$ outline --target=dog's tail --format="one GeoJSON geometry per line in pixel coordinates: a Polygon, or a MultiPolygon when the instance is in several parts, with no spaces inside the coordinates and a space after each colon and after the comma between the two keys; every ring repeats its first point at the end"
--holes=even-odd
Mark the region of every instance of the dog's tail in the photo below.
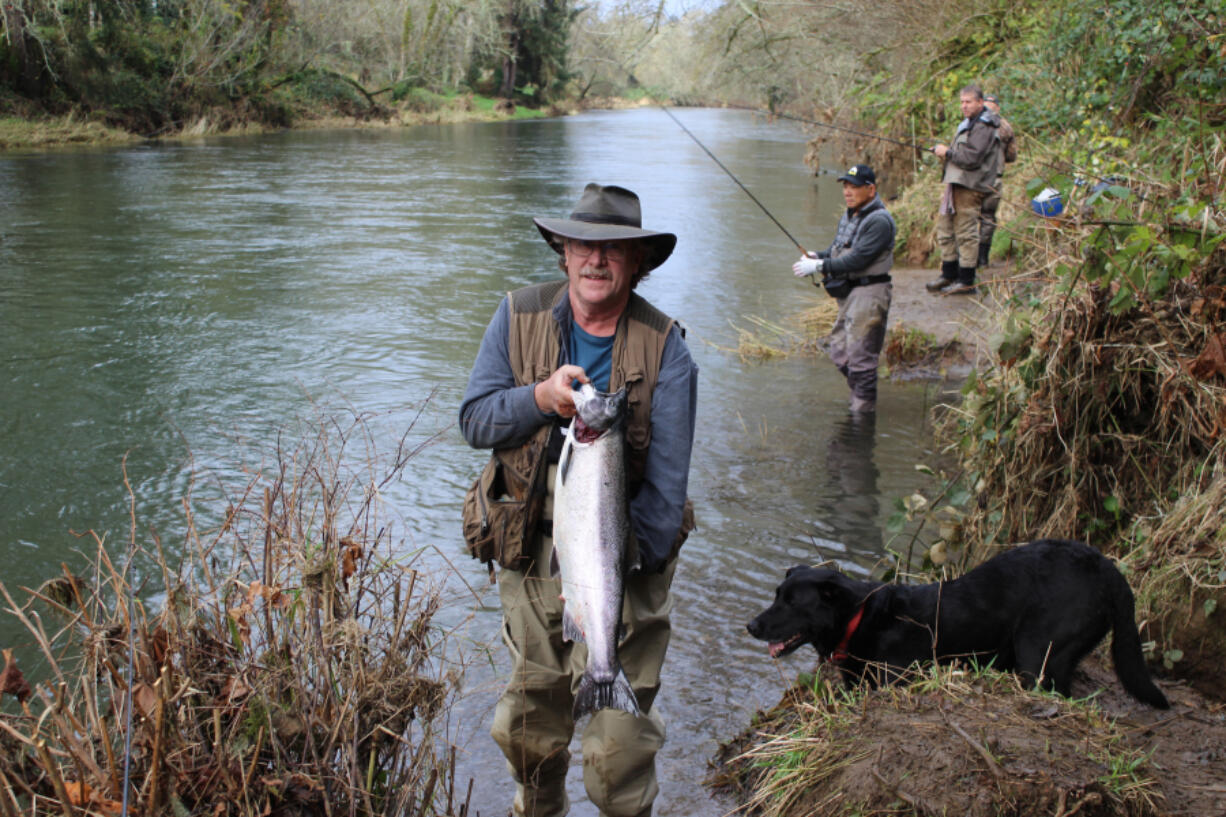
{"type": "Polygon", "coordinates": [[[1139,634],[1135,622],[1134,597],[1125,577],[1111,564],[1109,568],[1113,619],[1112,658],[1115,672],[1126,691],[1136,699],[1156,708],[1169,709],[1169,702],[1160,689],[1153,683],[1146,665],[1139,634]]]}

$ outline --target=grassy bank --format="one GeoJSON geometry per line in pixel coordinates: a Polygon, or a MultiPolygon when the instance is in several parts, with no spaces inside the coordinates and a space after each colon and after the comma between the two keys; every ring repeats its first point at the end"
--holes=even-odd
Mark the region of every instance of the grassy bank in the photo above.
{"type": "Polygon", "coordinates": [[[1090,702],[1024,693],[1014,676],[984,669],[942,668],[915,675],[900,685],[876,690],[843,691],[832,678],[807,674],[771,709],[760,713],[747,731],[720,747],[717,768],[707,783],[744,801],[746,813],[771,817],[800,817],[804,815],[955,814],[965,817],[1046,817],[1078,813],[1158,817],[1164,804],[1153,761],[1123,725],[1090,702]]]}
{"type": "Polygon", "coordinates": [[[119,145],[140,141],[138,136],[108,126],[101,122],[84,120],[74,115],[31,119],[13,116],[0,117],[0,150],[37,150],[56,147],[79,145],[119,145]]]}
{"type": "Polygon", "coordinates": [[[170,140],[219,135],[262,133],[290,128],[307,129],[345,128],[396,128],[420,125],[478,121],[503,121],[540,118],[574,112],[578,106],[555,105],[545,108],[531,108],[476,94],[436,94],[419,89],[390,105],[371,105],[360,107],[332,104],[308,105],[299,100],[287,100],[277,117],[270,118],[259,111],[220,107],[200,112],[197,116],[152,133],[133,133],[107,124],[105,115],[72,113],[62,115],[32,114],[28,116],[13,115],[0,117],[0,151],[42,150],[61,147],[122,145],[149,139],[170,140]]]}

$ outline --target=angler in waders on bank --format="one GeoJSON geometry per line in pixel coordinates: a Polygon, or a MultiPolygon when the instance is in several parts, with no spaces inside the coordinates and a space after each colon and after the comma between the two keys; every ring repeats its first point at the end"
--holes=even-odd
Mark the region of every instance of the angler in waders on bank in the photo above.
{"type": "Polygon", "coordinates": [[[982,89],[975,83],[962,88],[959,97],[963,119],[958,126],[952,145],[936,144],[933,153],[944,161],[943,186],[937,221],[937,241],[941,254],[941,276],[925,285],[928,291],[946,295],[968,295],[976,293],[976,270],[979,258],[979,220],[984,197],[992,193],[1000,172],[999,119],[985,108],[982,89]]]}
{"type": "Polygon", "coordinates": [[[512,809],[515,816],[560,817],[569,811],[566,783],[575,718],[574,701],[587,665],[587,646],[564,638],[562,580],[551,572],[554,473],[562,447],[562,430],[576,414],[574,383],[589,383],[600,392],[626,390],[625,495],[628,500],[629,538],[621,622],[625,631],[617,650],[640,714],[609,707],[596,710],[582,730],[583,782],[590,801],[607,817],[649,817],[658,789],[654,760],[665,739],[665,724],[653,703],[660,688],[661,669],[670,637],[671,585],[680,547],[693,525],[693,511],[686,494],[696,415],[697,371],[678,324],[633,290],[672,254],[676,235],[642,228],[639,197],[622,187],[589,184],[568,218],[534,218],[541,236],[558,256],[563,278],[511,291],[499,305],[483,337],[460,409],[460,428],[472,447],[495,449],[489,465],[464,500],[464,531],[472,555],[488,563],[497,562],[504,639],[512,659],[508,683],[496,705],[491,733],[503,753],[516,786],[512,809]]]}
{"type": "Polygon", "coordinates": [[[877,195],[876,176],[871,167],[859,163],[839,177],[847,210],[839,220],[834,241],[827,250],[803,255],[791,268],[797,277],[809,277],[839,302],[838,316],[830,334],[823,343],[830,358],[846,379],[851,392],[849,406],[852,413],[868,414],[876,410],[879,357],[885,341],[886,327],[893,289],[890,276],[896,232],[895,222],[877,195]]]}

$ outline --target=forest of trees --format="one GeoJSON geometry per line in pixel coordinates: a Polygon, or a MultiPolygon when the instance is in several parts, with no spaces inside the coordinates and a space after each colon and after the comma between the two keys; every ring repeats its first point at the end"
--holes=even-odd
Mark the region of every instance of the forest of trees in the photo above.
{"type": "Polygon", "coordinates": [[[182,0],[7,0],[0,18],[0,111],[22,115],[74,112],[92,114],[137,132],[171,130],[206,111],[230,110],[235,121],[250,119],[277,122],[311,109],[359,115],[391,106],[420,90],[433,92],[478,91],[537,106],[560,96],[569,77],[566,66],[569,29],[577,10],[567,0],[182,0]]]}
{"type": "Polygon", "coordinates": [[[6,0],[0,19],[0,115],[82,114],[139,133],[170,132],[205,114],[236,124],[249,120],[286,125],[305,112],[375,115],[427,95],[475,93],[534,107],[598,97],[649,95],[685,102],[735,102],[847,110],[853,94],[879,71],[896,67],[964,21],[960,5],[918,0],[878,7],[870,17],[843,3],[721,2],[695,0],[617,0],[588,4],[575,0],[6,0]]]}

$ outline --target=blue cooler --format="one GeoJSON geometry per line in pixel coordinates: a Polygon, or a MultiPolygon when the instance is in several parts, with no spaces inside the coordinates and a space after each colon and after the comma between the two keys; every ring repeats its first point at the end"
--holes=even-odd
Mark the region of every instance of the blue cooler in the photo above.
{"type": "Polygon", "coordinates": [[[1031,201],[1032,208],[1038,215],[1048,218],[1059,215],[1063,210],[1063,204],[1059,191],[1054,188],[1046,187],[1031,201]]]}

